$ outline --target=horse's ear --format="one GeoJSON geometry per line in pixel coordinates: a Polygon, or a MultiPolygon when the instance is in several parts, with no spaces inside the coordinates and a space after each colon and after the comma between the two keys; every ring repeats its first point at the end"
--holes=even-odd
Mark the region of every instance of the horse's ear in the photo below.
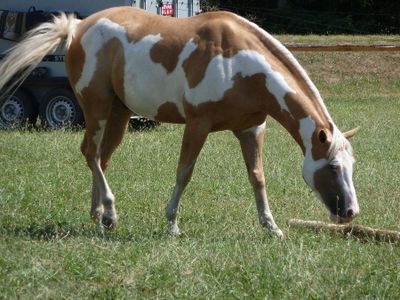
{"type": "Polygon", "coordinates": [[[350,139],[351,138],[358,132],[359,128],[360,127],[355,127],[357,128],[354,128],[348,131],[343,133],[343,134],[346,139],[350,139]]]}

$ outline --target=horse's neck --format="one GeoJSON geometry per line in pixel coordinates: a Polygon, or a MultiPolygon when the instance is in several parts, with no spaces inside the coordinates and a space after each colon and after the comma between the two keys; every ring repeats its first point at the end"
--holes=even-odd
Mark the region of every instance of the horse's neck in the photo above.
{"type": "Polygon", "coordinates": [[[300,146],[305,154],[310,146],[311,140],[317,129],[326,129],[332,133],[334,125],[317,89],[310,79],[308,75],[295,58],[284,46],[264,30],[249,22],[244,20],[247,24],[258,32],[260,41],[264,43],[266,51],[264,53],[266,60],[271,62],[276,61],[271,68],[278,70],[276,75],[281,73],[286,80],[281,77],[275,78],[275,82],[280,86],[276,91],[287,91],[282,100],[282,93],[271,92],[276,101],[270,101],[266,112],[283,125],[300,146]]]}
{"type": "Polygon", "coordinates": [[[316,132],[320,129],[324,129],[331,133],[332,131],[333,123],[322,101],[307,96],[303,93],[288,93],[285,97],[285,101],[287,105],[287,109],[276,109],[268,113],[281,124],[291,135],[300,146],[305,155],[308,149],[311,151],[313,141],[312,139],[316,137],[316,132]]]}

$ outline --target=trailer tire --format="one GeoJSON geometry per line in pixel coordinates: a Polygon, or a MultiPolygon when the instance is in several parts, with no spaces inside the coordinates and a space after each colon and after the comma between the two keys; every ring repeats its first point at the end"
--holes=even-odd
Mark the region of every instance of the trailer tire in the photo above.
{"type": "Polygon", "coordinates": [[[143,117],[135,116],[130,119],[128,129],[131,131],[140,131],[149,130],[155,128],[155,127],[160,125],[160,123],[156,121],[150,120],[143,117]]]}
{"type": "Polygon", "coordinates": [[[25,126],[34,125],[36,121],[37,117],[37,104],[35,99],[23,90],[18,90],[11,96],[0,102],[0,128],[5,129],[17,129],[21,128],[25,126]]]}
{"type": "Polygon", "coordinates": [[[40,102],[39,113],[40,118],[42,127],[48,129],[69,128],[67,127],[75,128],[83,125],[84,119],[82,111],[73,93],[70,89],[62,88],[58,88],[50,91],[44,96],[40,102]]]}

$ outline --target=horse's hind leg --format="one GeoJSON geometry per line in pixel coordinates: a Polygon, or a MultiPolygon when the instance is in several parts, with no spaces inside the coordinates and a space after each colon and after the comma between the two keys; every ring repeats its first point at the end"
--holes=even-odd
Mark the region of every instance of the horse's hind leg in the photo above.
{"type": "Polygon", "coordinates": [[[113,95],[94,97],[96,101],[95,105],[91,102],[86,102],[87,97],[78,96],[85,115],[86,130],[81,149],[92,172],[93,177],[92,200],[91,216],[108,228],[116,227],[117,217],[115,207],[115,198],[110,188],[104,175],[104,170],[110,157],[112,152],[116,147],[122,138],[127,121],[130,117],[124,118],[121,115],[121,119],[126,119],[126,122],[123,126],[121,121],[117,121],[115,116],[120,109],[118,105],[113,104],[114,101],[120,101],[113,95]]]}
{"type": "MultiPolygon", "coordinates": [[[[115,98],[113,102],[112,108],[108,119],[101,145],[100,150],[100,165],[103,172],[106,170],[109,164],[111,156],[114,151],[121,142],[125,132],[126,132],[127,126],[132,113],[119,99],[115,98]]],[[[117,220],[116,218],[115,201],[108,202],[106,201],[102,203],[104,206],[104,213],[101,220],[102,224],[107,228],[115,227],[117,220]]]]}
{"type": "Polygon", "coordinates": [[[260,224],[275,233],[279,238],[283,238],[283,233],[276,225],[270,210],[268,203],[265,185],[265,181],[262,158],[264,138],[265,122],[262,125],[238,132],[234,132],[235,136],[239,139],[244,159],[246,163],[249,179],[252,185],[256,200],[256,204],[259,215],[260,224]]]}
{"type": "Polygon", "coordinates": [[[87,164],[92,172],[93,179],[92,194],[91,217],[100,222],[104,212],[103,203],[104,198],[107,197],[108,202],[114,202],[114,197],[103,174],[100,164],[100,145],[104,134],[106,123],[106,118],[98,119],[95,118],[89,113],[84,110],[85,114],[86,128],[84,139],[81,146],[81,150],[86,159],[87,164]]]}

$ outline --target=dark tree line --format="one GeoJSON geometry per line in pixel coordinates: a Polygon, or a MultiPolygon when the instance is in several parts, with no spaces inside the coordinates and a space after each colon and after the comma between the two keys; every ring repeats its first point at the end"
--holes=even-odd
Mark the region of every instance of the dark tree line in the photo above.
{"type": "Polygon", "coordinates": [[[308,33],[323,34],[400,34],[400,1],[386,0],[275,0],[249,0],[245,1],[229,0],[202,0],[202,10],[214,10],[218,9],[231,11],[239,14],[255,22],[269,31],[275,33],[310,34],[308,33]]]}

